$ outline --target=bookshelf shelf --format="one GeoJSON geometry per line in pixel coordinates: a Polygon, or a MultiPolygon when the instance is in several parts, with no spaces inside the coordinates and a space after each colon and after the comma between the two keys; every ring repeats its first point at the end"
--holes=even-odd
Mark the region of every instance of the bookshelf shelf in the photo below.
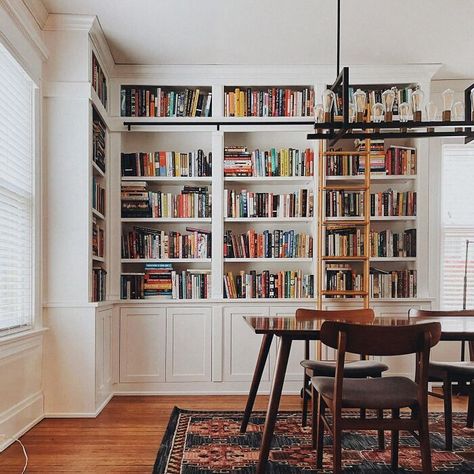
{"type": "Polygon", "coordinates": [[[163,263],[207,263],[207,264],[211,263],[211,258],[162,258],[158,259],[121,259],[121,263],[126,264],[137,264],[154,263],[158,262],[163,263]]]}
{"type": "Polygon", "coordinates": [[[250,217],[234,218],[226,217],[223,221],[228,223],[249,222],[255,222],[259,223],[268,222],[275,222],[288,223],[295,222],[293,223],[300,222],[307,222],[305,223],[313,222],[313,217],[290,217],[286,218],[270,217],[250,217]]]}
{"type": "Polygon", "coordinates": [[[240,183],[262,185],[284,185],[293,184],[307,185],[312,183],[315,178],[312,176],[306,176],[302,177],[298,176],[294,176],[286,177],[288,176],[280,177],[275,176],[273,177],[246,177],[225,177],[223,182],[232,183],[240,183]]]}
{"type": "Polygon", "coordinates": [[[370,220],[374,222],[381,221],[381,222],[386,221],[392,222],[395,221],[416,221],[418,217],[414,216],[372,216],[371,215],[370,220]]]}
{"type": "Polygon", "coordinates": [[[121,222],[126,223],[211,223],[212,219],[210,218],[121,218],[121,222]]]}
{"type": "Polygon", "coordinates": [[[335,261],[333,262],[344,261],[350,262],[353,261],[364,261],[368,260],[368,257],[364,256],[322,256],[321,259],[328,262],[335,261]]]}
{"type": "Polygon", "coordinates": [[[184,184],[203,183],[211,184],[212,180],[212,177],[187,177],[179,176],[181,177],[158,176],[122,176],[121,178],[122,182],[130,182],[141,181],[146,182],[167,183],[175,184],[181,186],[184,184]]]}
{"type": "Polygon", "coordinates": [[[105,262],[105,258],[103,257],[101,257],[93,255],[92,258],[93,261],[95,262],[99,262],[103,263],[105,262]]]}
{"type": "Polygon", "coordinates": [[[414,257],[370,257],[370,261],[373,262],[416,262],[418,258],[414,257]]]}
{"type": "Polygon", "coordinates": [[[102,220],[105,220],[105,216],[97,210],[94,208],[92,208],[92,214],[96,217],[102,220]]]}
{"type": "Polygon", "coordinates": [[[92,165],[94,175],[99,176],[103,178],[105,177],[105,174],[103,170],[99,168],[99,167],[93,160],[92,165]]]}

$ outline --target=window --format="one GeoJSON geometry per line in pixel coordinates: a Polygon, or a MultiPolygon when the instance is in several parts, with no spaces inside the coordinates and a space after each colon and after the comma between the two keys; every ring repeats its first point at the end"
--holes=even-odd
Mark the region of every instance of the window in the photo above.
{"type": "Polygon", "coordinates": [[[34,293],[33,279],[34,271],[34,178],[35,174],[34,163],[34,84],[24,71],[5,48],[0,43],[0,88],[2,96],[0,102],[0,283],[0,336],[18,330],[26,329],[33,324],[34,293]]]}
{"type": "Polygon", "coordinates": [[[443,148],[442,174],[441,241],[442,251],[440,284],[441,282],[441,308],[458,310],[463,308],[464,281],[466,256],[466,246],[468,251],[467,262],[467,274],[466,309],[474,309],[474,146],[446,145],[443,148]]]}

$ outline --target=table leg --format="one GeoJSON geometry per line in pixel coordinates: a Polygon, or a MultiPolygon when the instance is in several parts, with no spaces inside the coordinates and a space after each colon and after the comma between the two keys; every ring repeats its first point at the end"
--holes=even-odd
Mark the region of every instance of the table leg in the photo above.
{"type": "Polygon", "coordinates": [[[256,474],[264,474],[266,471],[266,467],[270,450],[272,438],[277,416],[282,389],[289,357],[291,347],[292,339],[289,337],[282,336],[278,354],[277,361],[266,417],[260,450],[259,459],[256,470],[256,474]]]}
{"type": "Polygon", "coordinates": [[[267,358],[273,337],[273,334],[264,334],[262,340],[258,357],[252,381],[248,397],[240,430],[241,433],[245,433],[253,407],[267,358]]]}

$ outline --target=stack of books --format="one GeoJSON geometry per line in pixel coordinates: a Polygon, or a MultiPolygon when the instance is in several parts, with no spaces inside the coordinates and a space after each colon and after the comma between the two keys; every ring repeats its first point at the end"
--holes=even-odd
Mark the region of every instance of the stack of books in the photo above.
{"type": "Polygon", "coordinates": [[[253,174],[252,159],[251,161],[252,154],[248,151],[247,147],[241,146],[224,147],[224,176],[228,177],[237,176],[252,176],[253,174]]]}
{"type": "MultiPolygon", "coordinates": [[[[355,272],[350,264],[342,264],[339,263],[335,264],[330,264],[326,265],[326,291],[361,291],[363,287],[363,282],[362,275],[355,272]]],[[[348,297],[348,295],[342,295],[342,297],[348,297]]],[[[337,298],[339,295],[336,295],[337,298]]]]}
{"type": "Polygon", "coordinates": [[[145,263],[144,286],[144,297],[156,297],[168,299],[172,299],[172,286],[173,288],[172,276],[173,266],[169,263],[145,263]]]}
{"type": "Polygon", "coordinates": [[[417,166],[416,149],[411,147],[392,146],[387,149],[385,157],[386,165],[386,170],[388,175],[416,175],[417,171],[417,166]]]}
{"type": "Polygon", "coordinates": [[[121,214],[123,218],[145,218],[150,217],[149,196],[147,190],[147,183],[142,181],[122,183],[121,190],[121,214]]]}
{"type": "Polygon", "coordinates": [[[346,229],[326,229],[325,250],[325,256],[364,256],[364,231],[360,228],[348,228],[346,229]]]}

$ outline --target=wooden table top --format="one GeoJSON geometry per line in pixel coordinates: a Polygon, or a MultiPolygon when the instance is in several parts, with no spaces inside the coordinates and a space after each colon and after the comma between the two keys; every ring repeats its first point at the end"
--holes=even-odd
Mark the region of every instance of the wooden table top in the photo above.
{"type": "MultiPolygon", "coordinates": [[[[319,336],[320,329],[324,321],[323,319],[297,321],[294,315],[289,316],[269,317],[261,317],[245,316],[244,318],[256,334],[273,334],[277,336],[289,336],[295,339],[317,339],[319,336]]],[[[362,323],[365,324],[391,326],[401,326],[431,322],[440,322],[442,330],[442,340],[461,340],[474,341],[474,317],[453,317],[421,318],[395,317],[385,316],[383,317],[377,317],[370,323],[362,323]]],[[[344,322],[352,322],[345,320],[340,320],[344,322]]]]}

